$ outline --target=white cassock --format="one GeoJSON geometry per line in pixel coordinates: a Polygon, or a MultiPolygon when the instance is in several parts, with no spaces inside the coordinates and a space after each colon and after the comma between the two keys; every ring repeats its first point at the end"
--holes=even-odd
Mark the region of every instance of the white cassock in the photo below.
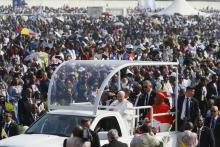
{"type": "Polygon", "coordinates": [[[133,104],[127,100],[126,99],[124,100],[121,102],[120,102],[117,100],[116,100],[109,106],[112,106],[116,108],[115,111],[117,111],[121,114],[124,121],[127,126],[128,129],[129,127],[129,133],[131,133],[133,125],[132,127],[132,125],[133,117],[135,113],[135,111],[128,108],[133,108],[133,104]]]}

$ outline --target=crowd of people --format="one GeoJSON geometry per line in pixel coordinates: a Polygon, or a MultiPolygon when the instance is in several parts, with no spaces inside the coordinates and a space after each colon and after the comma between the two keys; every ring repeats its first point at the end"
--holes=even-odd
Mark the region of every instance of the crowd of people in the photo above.
{"type": "MultiPolygon", "coordinates": [[[[179,96],[178,103],[180,107],[176,110],[179,115],[178,122],[179,130],[183,131],[186,125],[189,121],[195,124],[200,115],[206,120],[207,128],[212,128],[215,140],[215,147],[219,146],[219,142],[218,128],[220,127],[218,111],[220,104],[220,50],[219,46],[220,40],[220,18],[219,11],[212,15],[206,16],[183,16],[179,15],[169,16],[162,16],[145,14],[131,15],[126,17],[120,16],[103,15],[95,18],[76,12],[86,12],[84,9],[76,8],[53,9],[49,8],[42,9],[37,7],[27,8],[21,10],[33,15],[5,15],[14,10],[4,7],[0,7],[0,12],[6,14],[0,16],[0,81],[1,115],[1,121],[3,132],[2,138],[19,134],[16,125],[17,123],[25,126],[29,126],[39,117],[47,111],[46,105],[48,88],[51,76],[58,65],[69,60],[121,60],[144,61],[172,61],[179,62],[178,70],[179,74],[178,92],[179,96]],[[35,15],[35,10],[54,13],[58,12],[67,13],[74,13],[70,15],[55,16],[35,15]],[[44,52],[47,56],[36,57],[32,55],[37,52],[44,52]],[[8,122],[13,125],[15,133],[11,133],[7,127],[8,122]],[[22,32],[22,28],[28,28],[29,33],[22,32]],[[214,119],[214,128],[211,124],[214,119]]],[[[108,89],[105,91],[100,104],[105,105],[109,105],[120,106],[121,99],[113,103],[115,97],[119,98],[123,97],[126,101],[125,107],[150,105],[156,107],[163,108],[163,112],[175,111],[174,98],[176,69],[169,66],[165,66],[161,68],[155,67],[148,67],[137,69],[134,68],[128,69],[132,72],[123,74],[121,81],[121,91],[117,94],[116,82],[113,77],[108,89]],[[159,99],[154,100],[155,96],[159,99]]],[[[173,122],[169,117],[164,118],[154,118],[160,121],[173,122]]],[[[72,79],[64,80],[63,84],[73,85],[72,79]]],[[[148,112],[142,111],[142,118],[149,117],[148,112]]]]}

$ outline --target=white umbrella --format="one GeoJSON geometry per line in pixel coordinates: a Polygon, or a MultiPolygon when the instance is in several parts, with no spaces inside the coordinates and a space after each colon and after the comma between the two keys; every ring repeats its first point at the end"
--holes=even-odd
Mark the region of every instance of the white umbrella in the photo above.
{"type": "Polygon", "coordinates": [[[54,30],[55,35],[59,38],[63,37],[62,36],[61,34],[55,31],[54,30]]]}
{"type": "Polygon", "coordinates": [[[47,58],[48,60],[48,54],[44,52],[35,52],[25,57],[24,61],[25,61],[34,60],[32,59],[36,60],[44,58],[47,58]]]}
{"type": "Polygon", "coordinates": [[[120,26],[123,27],[124,25],[125,24],[121,22],[117,22],[113,24],[116,26],[120,26]]]}

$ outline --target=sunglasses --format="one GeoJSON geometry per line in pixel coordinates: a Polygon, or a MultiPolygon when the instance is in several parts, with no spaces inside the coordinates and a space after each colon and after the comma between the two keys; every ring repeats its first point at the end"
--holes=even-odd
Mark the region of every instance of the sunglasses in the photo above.
{"type": "Polygon", "coordinates": [[[218,111],[211,110],[211,112],[216,112],[218,111]]]}

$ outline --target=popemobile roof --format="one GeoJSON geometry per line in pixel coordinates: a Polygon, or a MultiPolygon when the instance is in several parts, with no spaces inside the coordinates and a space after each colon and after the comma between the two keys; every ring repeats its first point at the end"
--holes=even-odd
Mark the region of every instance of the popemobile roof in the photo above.
{"type": "Polygon", "coordinates": [[[48,106],[50,110],[59,109],[73,110],[88,111],[92,111],[94,115],[96,114],[102,94],[105,88],[108,84],[114,74],[118,73],[123,68],[136,65],[140,66],[145,65],[153,66],[164,65],[178,65],[178,62],[159,62],[137,61],[113,60],[70,60],[65,62],[58,66],[51,78],[48,93],[48,106]]]}

